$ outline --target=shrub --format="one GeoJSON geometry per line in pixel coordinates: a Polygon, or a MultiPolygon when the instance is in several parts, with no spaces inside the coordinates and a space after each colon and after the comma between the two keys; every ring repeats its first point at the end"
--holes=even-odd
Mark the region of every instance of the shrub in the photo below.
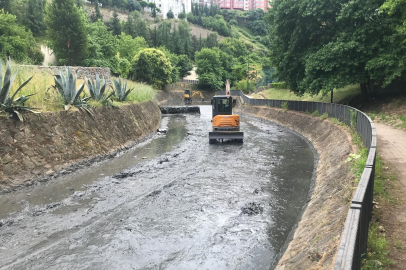
{"type": "Polygon", "coordinates": [[[102,105],[103,104],[107,103],[109,99],[114,93],[110,93],[110,95],[106,90],[107,86],[106,82],[104,78],[103,77],[101,82],[100,78],[98,74],[96,74],[96,78],[95,80],[91,79],[85,79],[86,82],[87,80],[87,86],[89,93],[89,94],[93,100],[97,101],[101,101],[102,105]]]}
{"type": "Polygon", "coordinates": [[[82,83],[76,90],[77,75],[72,73],[69,68],[70,67],[65,67],[66,76],[61,70],[59,75],[54,75],[55,86],[51,86],[63,97],[65,106],[65,110],[68,110],[72,106],[79,108],[88,106],[87,101],[90,97],[84,98],[79,98],[84,89],[85,83],[82,83]]]}
{"type": "Polygon", "coordinates": [[[328,118],[328,114],[327,113],[324,113],[319,117],[323,120],[328,118]]]}
{"type": "Polygon", "coordinates": [[[183,20],[184,19],[186,18],[186,13],[184,12],[182,12],[178,14],[178,18],[183,20]]]}
{"type": "Polygon", "coordinates": [[[315,117],[316,117],[320,116],[320,114],[318,110],[314,111],[311,115],[315,117]]]}
{"type": "Polygon", "coordinates": [[[286,83],[282,82],[277,82],[279,83],[271,83],[271,88],[280,89],[288,89],[288,87],[286,83]]]}
{"type": "Polygon", "coordinates": [[[284,101],[281,106],[281,107],[283,110],[284,111],[288,110],[289,108],[289,102],[288,101],[284,101]]]}
{"type": "Polygon", "coordinates": [[[14,99],[18,93],[32,78],[32,76],[22,84],[14,93],[10,98],[9,96],[10,90],[13,84],[15,78],[17,74],[17,70],[14,75],[11,75],[11,68],[10,64],[11,60],[8,60],[7,65],[6,71],[4,75],[4,83],[2,84],[3,77],[2,70],[2,64],[0,59],[0,113],[3,109],[5,113],[10,113],[10,116],[16,115],[20,121],[23,121],[23,117],[20,112],[27,111],[36,113],[32,108],[24,106],[24,104],[33,94],[25,96],[21,96],[16,99],[14,99]]]}
{"type": "Polygon", "coordinates": [[[114,91],[116,99],[121,102],[126,100],[129,94],[134,88],[127,90],[127,81],[125,80],[122,81],[120,76],[118,80],[117,81],[114,77],[113,79],[113,83],[115,91],[114,91]]]}

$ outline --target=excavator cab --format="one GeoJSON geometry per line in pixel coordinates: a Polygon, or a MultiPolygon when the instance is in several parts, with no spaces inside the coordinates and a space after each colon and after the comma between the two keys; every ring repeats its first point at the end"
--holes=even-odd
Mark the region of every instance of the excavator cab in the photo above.
{"type": "Polygon", "coordinates": [[[192,103],[192,99],[196,99],[196,97],[194,96],[200,97],[202,101],[204,101],[204,97],[202,93],[198,91],[192,91],[188,89],[185,89],[184,92],[184,98],[185,104],[190,104],[192,103]]]}
{"type": "Polygon", "coordinates": [[[184,100],[185,104],[190,104],[192,100],[192,91],[188,89],[185,89],[184,92],[184,100]]]}
{"type": "Polygon", "coordinates": [[[210,144],[214,143],[219,140],[233,140],[242,143],[243,141],[243,132],[240,132],[240,119],[239,115],[233,115],[233,105],[235,103],[231,95],[220,95],[218,96],[214,96],[211,102],[212,106],[212,132],[209,132],[209,142],[210,144]]]}

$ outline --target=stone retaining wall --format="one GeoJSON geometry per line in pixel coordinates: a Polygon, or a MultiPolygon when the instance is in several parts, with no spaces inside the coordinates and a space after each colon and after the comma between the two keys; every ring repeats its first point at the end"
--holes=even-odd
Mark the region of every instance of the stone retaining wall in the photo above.
{"type": "Polygon", "coordinates": [[[243,114],[247,114],[274,122],[287,127],[298,132],[310,140],[319,155],[313,191],[306,208],[305,204],[303,214],[297,226],[285,247],[284,253],[276,267],[277,270],[298,269],[333,269],[335,256],[337,251],[352,195],[356,186],[350,168],[350,164],[345,162],[350,153],[355,152],[355,148],[350,144],[351,136],[345,128],[333,124],[327,120],[301,113],[266,107],[239,106],[238,111],[243,114]]]}
{"type": "MultiPolygon", "coordinates": [[[[69,66],[70,70],[75,73],[76,73],[78,78],[80,79],[91,78],[95,79],[97,73],[101,77],[99,78],[104,77],[108,84],[112,83],[111,82],[111,76],[110,69],[107,67],[87,67],[69,66]]],[[[31,65],[33,66],[25,66],[28,67],[37,68],[41,70],[49,70],[53,71],[53,74],[59,74],[59,71],[65,72],[65,67],[63,66],[37,66],[31,65]]]]}
{"type": "Polygon", "coordinates": [[[170,84],[165,86],[164,90],[167,91],[173,90],[186,89],[197,90],[197,84],[191,83],[181,82],[176,83],[170,84]]]}
{"type": "Polygon", "coordinates": [[[135,104],[114,108],[101,108],[91,109],[92,115],[84,111],[66,111],[37,114],[26,114],[26,120],[22,122],[0,117],[0,194],[9,191],[19,186],[32,184],[31,179],[48,177],[66,168],[75,163],[119,150],[133,145],[136,141],[153,132],[159,127],[161,113],[156,103],[152,102],[145,102],[140,104],[135,104]]]}

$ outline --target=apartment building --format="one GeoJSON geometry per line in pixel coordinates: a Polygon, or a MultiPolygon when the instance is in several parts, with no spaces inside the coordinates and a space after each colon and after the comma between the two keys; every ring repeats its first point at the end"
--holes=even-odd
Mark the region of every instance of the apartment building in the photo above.
{"type": "Polygon", "coordinates": [[[206,5],[210,7],[212,5],[217,5],[218,0],[192,0],[192,3],[197,3],[201,5],[206,5]]]}
{"type": "Polygon", "coordinates": [[[186,14],[190,12],[191,12],[191,6],[192,0],[147,0],[147,2],[151,2],[156,4],[155,5],[162,11],[159,14],[163,16],[164,20],[165,18],[166,20],[168,11],[171,10],[174,14],[175,18],[178,18],[178,14],[184,11],[185,11],[186,14]]]}
{"type": "Polygon", "coordinates": [[[270,7],[269,2],[269,0],[215,0],[217,5],[222,9],[237,10],[248,10],[260,8],[264,10],[266,12],[268,7],[270,7]]]}

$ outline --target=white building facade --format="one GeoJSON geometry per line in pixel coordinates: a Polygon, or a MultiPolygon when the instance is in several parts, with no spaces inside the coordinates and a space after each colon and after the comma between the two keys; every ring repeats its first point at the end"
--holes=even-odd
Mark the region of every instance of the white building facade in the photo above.
{"type": "Polygon", "coordinates": [[[147,1],[150,2],[155,3],[156,7],[160,9],[161,11],[160,13],[163,17],[165,19],[167,18],[167,14],[170,9],[173,13],[175,18],[178,18],[179,13],[183,12],[183,10],[186,14],[190,12],[191,12],[191,6],[192,0],[151,0],[147,1]]]}

